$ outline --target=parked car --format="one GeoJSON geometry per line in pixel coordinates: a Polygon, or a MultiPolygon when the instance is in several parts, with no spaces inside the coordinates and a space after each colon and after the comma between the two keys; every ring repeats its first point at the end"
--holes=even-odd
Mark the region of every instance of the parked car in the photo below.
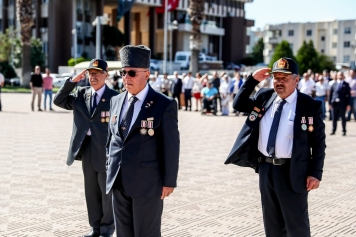
{"type": "Polygon", "coordinates": [[[238,71],[242,68],[240,66],[231,62],[225,62],[223,63],[224,69],[229,70],[233,70],[238,71]]]}
{"type": "Polygon", "coordinates": [[[11,78],[10,80],[9,78],[9,82],[11,86],[20,86],[20,79],[18,78],[11,78]]]}
{"type": "MultiPolygon", "coordinates": [[[[177,51],[175,55],[174,63],[180,63],[180,66],[181,70],[188,69],[190,64],[191,52],[192,51],[177,51]]],[[[199,62],[213,61],[217,61],[217,57],[211,56],[209,56],[203,53],[199,53],[199,62]]]]}
{"type": "Polygon", "coordinates": [[[160,67],[159,69],[159,64],[158,60],[154,59],[151,59],[150,62],[150,71],[152,72],[159,71],[160,67]]]}

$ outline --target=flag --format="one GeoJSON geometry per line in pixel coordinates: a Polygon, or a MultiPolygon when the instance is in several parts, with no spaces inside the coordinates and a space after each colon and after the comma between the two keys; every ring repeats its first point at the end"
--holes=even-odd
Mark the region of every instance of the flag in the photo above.
{"type": "MultiPolygon", "coordinates": [[[[177,8],[179,4],[179,0],[168,0],[168,5],[167,10],[169,11],[173,11],[177,8]]],[[[157,7],[156,9],[156,13],[161,14],[163,14],[165,10],[165,0],[162,0],[162,7],[157,7]]]]}
{"type": "Polygon", "coordinates": [[[131,10],[132,7],[136,0],[118,0],[118,4],[117,19],[118,23],[124,15],[126,13],[131,10]]]}

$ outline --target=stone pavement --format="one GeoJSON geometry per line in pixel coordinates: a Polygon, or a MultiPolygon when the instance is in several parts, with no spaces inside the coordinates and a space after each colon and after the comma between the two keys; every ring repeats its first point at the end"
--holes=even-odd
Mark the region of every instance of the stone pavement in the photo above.
{"type": "MultiPolygon", "coordinates": [[[[4,112],[0,113],[0,237],[12,236],[21,237],[29,236],[48,237],[56,236],[77,237],[89,231],[83,188],[83,178],[80,162],[76,162],[69,168],[65,163],[72,125],[72,113],[55,107],[56,112],[30,112],[30,94],[1,94],[4,112]]],[[[246,117],[242,116],[202,116],[198,113],[181,111],[179,115],[179,127],[181,135],[181,149],[178,187],[172,195],[166,199],[163,217],[162,233],[163,237],[183,237],[264,236],[257,176],[252,169],[223,164],[226,157],[246,117]]],[[[324,237],[329,236],[356,236],[356,122],[349,122],[347,136],[342,138],[340,128],[335,136],[328,136],[323,180],[320,188],[311,192],[309,196],[309,206],[312,231],[312,236],[324,237]]],[[[325,121],[327,135],[331,132],[331,122],[325,121]]]]}

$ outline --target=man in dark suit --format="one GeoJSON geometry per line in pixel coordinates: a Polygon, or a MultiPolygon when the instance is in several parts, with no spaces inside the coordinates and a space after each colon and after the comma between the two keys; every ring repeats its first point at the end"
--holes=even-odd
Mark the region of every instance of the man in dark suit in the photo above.
{"type": "Polygon", "coordinates": [[[106,155],[105,147],[109,120],[110,99],[119,93],[108,88],[105,84],[105,80],[108,76],[107,65],[105,61],[98,59],[93,59],[90,63],[89,68],[72,78],[68,79],[55,96],[53,103],[62,108],[69,110],[73,110],[74,119],[73,128],[67,160],[67,165],[71,165],[76,160],[82,160],[82,165],[84,177],[85,191],[89,223],[93,230],[83,237],[111,236],[115,229],[112,208],[112,202],[111,195],[106,195],[106,175],[105,171],[106,155]],[[76,91],[72,94],[71,93],[76,86],[78,82],[85,78],[85,73],[89,76],[90,87],[77,87],[76,91]]]}
{"type": "Polygon", "coordinates": [[[268,68],[258,70],[249,76],[234,99],[233,106],[236,110],[250,113],[225,163],[254,168],[259,174],[259,180],[265,230],[266,236],[275,237],[281,236],[298,237],[305,237],[310,236],[310,228],[308,214],[308,205],[307,201],[308,191],[318,188],[322,176],[325,153],[325,126],[323,122],[321,102],[301,93],[295,90],[299,79],[297,64],[291,58],[282,58],[274,63],[272,71],[268,68]],[[262,88],[253,97],[249,97],[256,85],[268,77],[271,72],[273,76],[274,89],[262,88]]]}
{"type": "Polygon", "coordinates": [[[343,136],[346,136],[346,121],[345,112],[350,110],[350,88],[348,83],[344,81],[344,75],[341,71],[337,73],[337,81],[334,82],[330,89],[329,104],[329,108],[331,108],[333,113],[332,119],[333,121],[333,126],[332,133],[329,135],[334,135],[336,131],[337,127],[337,122],[340,116],[342,120],[343,136]]]}
{"type": "Polygon", "coordinates": [[[161,217],[163,209],[163,199],[171,194],[176,186],[179,155],[179,136],[177,114],[177,104],[175,100],[153,90],[147,83],[150,73],[149,69],[150,63],[150,49],[142,45],[136,46],[127,45],[120,50],[120,56],[123,70],[121,73],[126,92],[112,98],[111,100],[109,130],[107,144],[107,176],[106,189],[107,193],[112,192],[113,204],[117,237],[156,237],[161,236],[161,217]]]}
{"type": "Polygon", "coordinates": [[[180,96],[182,92],[182,85],[183,87],[182,79],[178,77],[178,72],[176,71],[173,73],[174,77],[174,78],[171,83],[171,91],[172,97],[173,99],[177,98],[178,102],[178,109],[181,109],[181,101],[180,96]]]}

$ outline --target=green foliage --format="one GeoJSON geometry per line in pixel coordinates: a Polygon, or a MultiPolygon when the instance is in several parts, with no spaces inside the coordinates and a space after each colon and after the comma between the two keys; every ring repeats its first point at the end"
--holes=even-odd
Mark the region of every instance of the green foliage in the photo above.
{"type": "Polygon", "coordinates": [[[75,58],[77,59],[72,58],[68,60],[68,66],[74,66],[79,63],[87,61],[89,61],[91,60],[83,57],[78,57],[80,58],[75,58]]]}
{"type": "Polygon", "coordinates": [[[15,72],[13,67],[9,64],[9,62],[5,61],[7,62],[0,62],[0,71],[4,76],[6,78],[12,78],[17,77],[17,76],[16,72],[15,72]]]}
{"type": "Polygon", "coordinates": [[[319,70],[315,72],[321,72],[325,69],[327,69],[329,71],[334,70],[332,71],[336,70],[335,64],[334,63],[332,59],[331,59],[327,56],[323,54],[320,54],[319,57],[319,70]]]}
{"type": "Polygon", "coordinates": [[[0,33],[0,46],[1,44],[0,51],[0,62],[7,62],[7,61],[11,62],[12,60],[12,55],[11,53],[13,48],[14,55],[15,57],[15,53],[20,47],[20,52],[21,50],[21,44],[19,38],[15,37],[17,35],[17,31],[12,28],[7,28],[9,29],[6,29],[5,33],[0,33]]]}
{"type": "Polygon", "coordinates": [[[258,63],[256,59],[254,57],[250,56],[243,58],[240,63],[245,65],[248,66],[252,66],[258,63]]]}
{"type": "Polygon", "coordinates": [[[252,50],[253,52],[252,51],[252,56],[258,64],[259,63],[264,62],[264,58],[263,54],[264,46],[263,38],[260,38],[256,44],[254,46],[252,50]]]}
{"type": "Polygon", "coordinates": [[[270,68],[272,68],[274,62],[275,62],[281,58],[284,57],[293,58],[291,59],[295,60],[295,56],[293,55],[293,51],[291,50],[289,42],[288,42],[284,40],[281,43],[276,46],[274,54],[269,65],[270,68]]]}
{"type": "Polygon", "coordinates": [[[42,46],[42,42],[40,39],[32,38],[31,41],[31,65],[33,69],[36,65],[37,65],[44,69],[45,66],[45,56],[43,52],[42,46]]]}

